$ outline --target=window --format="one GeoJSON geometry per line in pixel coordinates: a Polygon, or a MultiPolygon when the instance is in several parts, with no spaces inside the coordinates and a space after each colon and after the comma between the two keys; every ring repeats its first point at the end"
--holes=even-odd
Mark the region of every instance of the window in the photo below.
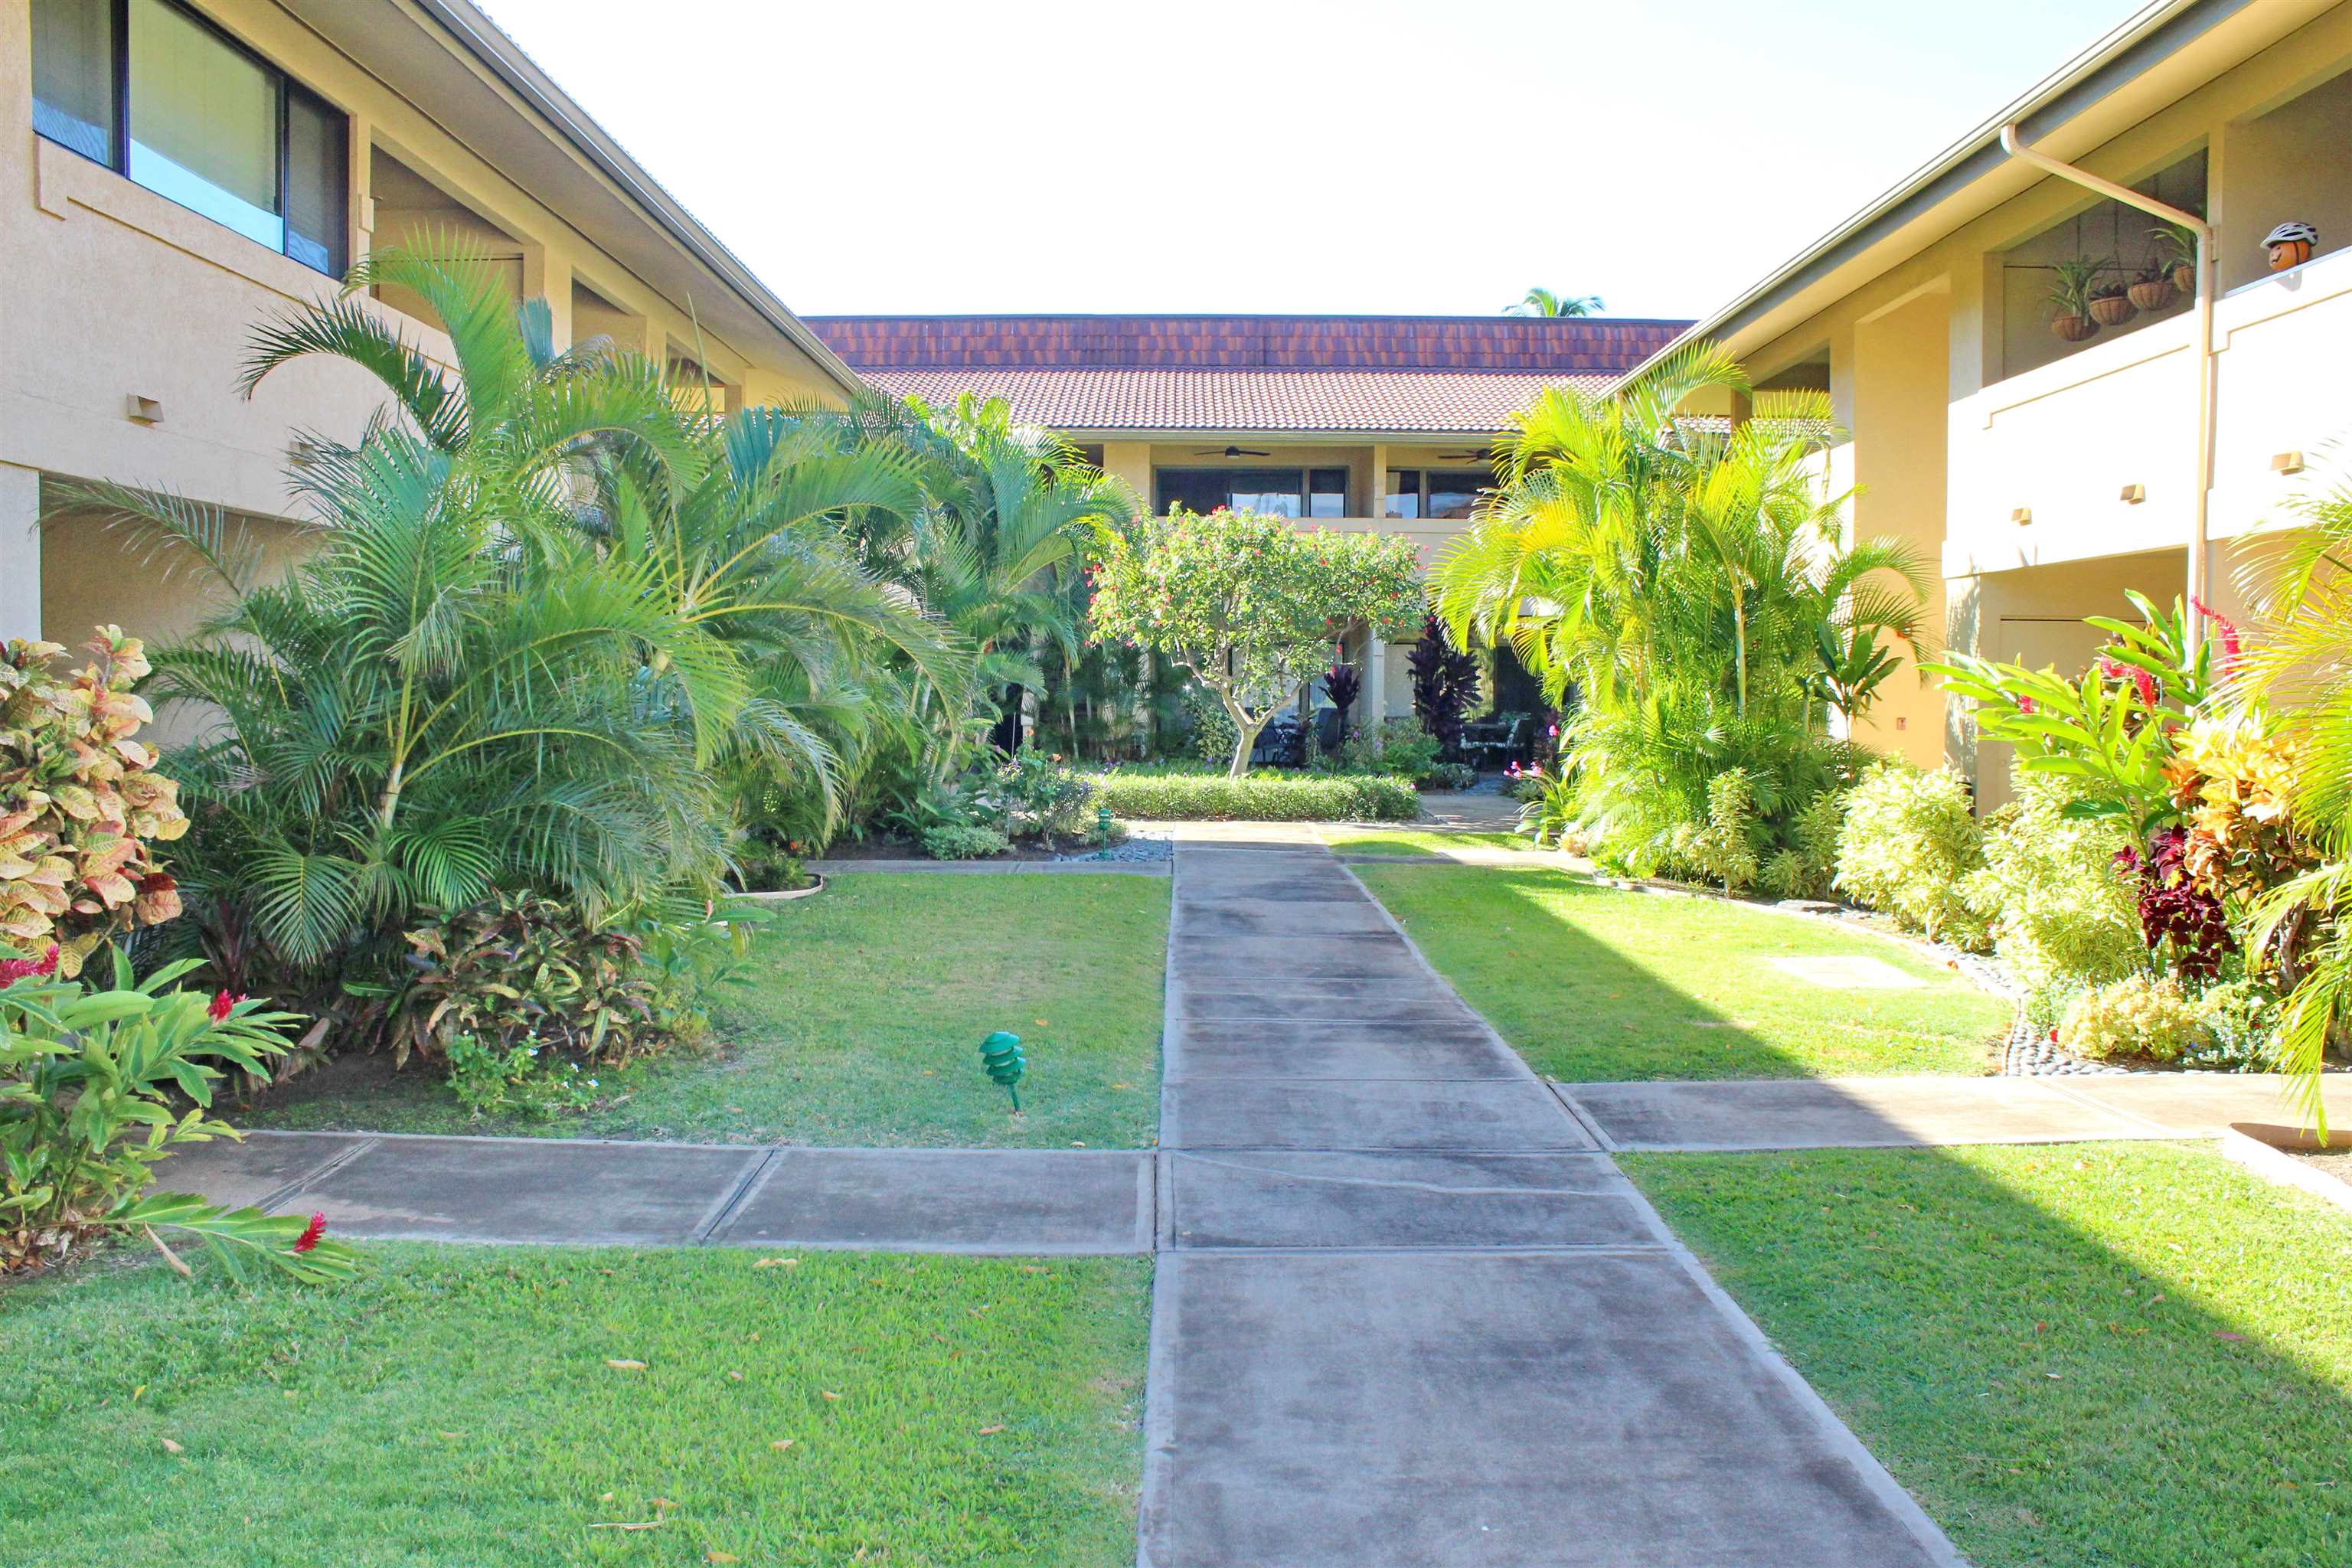
{"type": "Polygon", "coordinates": [[[1480,490],[1491,483],[1491,475],[1480,470],[1388,470],[1384,515],[1392,519],[1466,519],[1471,515],[1480,490]]]}
{"type": "Polygon", "coordinates": [[[1297,468],[1160,468],[1155,475],[1159,511],[1164,514],[1177,504],[1202,514],[1222,508],[1290,518],[1344,515],[1346,469],[1313,469],[1313,489],[1307,488],[1308,471],[1297,468]]]}
{"type": "Polygon", "coordinates": [[[1338,518],[1348,516],[1348,469],[1342,468],[1314,468],[1309,475],[1307,516],[1317,518],[1338,518]]]}
{"type": "Polygon", "coordinates": [[[348,263],[348,119],[170,0],[33,0],[34,127],[39,134],[117,170],[155,193],[320,271],[340,277],[348,263]]]}

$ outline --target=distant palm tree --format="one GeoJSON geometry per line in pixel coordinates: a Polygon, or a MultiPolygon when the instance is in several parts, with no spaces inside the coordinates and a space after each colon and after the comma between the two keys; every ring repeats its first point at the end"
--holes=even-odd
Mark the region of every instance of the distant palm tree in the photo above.
{"type": "Polygon", "coordinates": [[[1584,317],[1596,314],[1606,307],[1599,295],[1567,297],[1539,287],[1530,289],[1521,301],[1506,308],[1506,314],[1526,317],[1584,317]]]}

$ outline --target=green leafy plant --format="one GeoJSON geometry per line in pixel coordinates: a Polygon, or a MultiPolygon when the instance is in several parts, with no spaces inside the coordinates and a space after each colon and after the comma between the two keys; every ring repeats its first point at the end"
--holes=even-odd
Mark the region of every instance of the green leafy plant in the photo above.
{"type": "Polygon", "coordinates": [[[1071,837],[1083,829],[1093,793],[1087,781],[1060,759],[1025,748],[998,761],[975,778],[970,795],[977,810],[995,819],[1006,838],[1036,837],[1050,846],[1056,837],[1071,837]]]}
{"type": "Polygon", "coordinates": [[[1838,840],[1846,809],[1843,790],[1823,789],[1790,820],[1790,845],[1774,851],[1765,862],[1759,879],[1764,890],[1784,899],[1821,899],[1830,894],[1835,874],[1838,840]]]}
{"type": "Polygon", "coordinates": [[[927,829],[920,837],[925,854],[935,859],[952,860],[984,858],[1005,853],[1010,847],[1010,839],[995,828],[975,826],[947,825],[927,829]]]}
{"type": "Polygon", "coordinates": [[[1231,763],[1239,731],[1213,693],[1196,686],[1187,693],[1186,707],[1191,721],[1189,749],[1201,762],[1224,765],[1231,763]]]}
{"type": "Polygon", "coordinates": [[[1392,637],[1422,613],[1418,549],[1402,536],[1302,529],[1285,518],[1220,510],[1202,517],[1179,509],[1168,517],[1146,521],[1129,531],[1107,528],[1100,542],[1090,620],[1096,638],[1150,648],[1181,664],[1216,700],[1236,731],[1227,777],[1241,780],[1259,731],[1326,665],[1333,638],[1355,622],[1367,622],[1392,637]]]}
{"type": "Polygon", "coordinates": [[[2200,1025],[2200,1036],[2179,1058],[2182,1066],[2213,1070],[2264,1073],[2277,1071],[2284,1010],[2280,998],[2266,984],[2242,978],[2210,985],[2195,998],[2200,1025]]]}
{"type": "Polygon", "coordinates": [[[2113,269],[2113,263],[2106,258],[2076,257],[2063,258],[2050,265],[2051,279],[2043,299],[2053,319],[2066,317],[2088,318],[2090,300],[2095,297],[2102,275],[2113,269]]]}
{"type": "Polygon", "coordinates": [[[2014,769],[2016,799],[1984,822],[1982,867],[1968,875],[1960,890],[1972,910],[1987,920],[1995,952],[2028,994],[2112,982],[2145,969],[2149,962],[2137,907],[2135,882],[2117,862],[2127,844],[2126,828],[2113,818],[2087,818],[2066,811],[2077,796],[2069,780],[2014,769]]]}
{"type": "Polygon", "coordinates": [[[1414,821],[1420,816],[1420,797],[1409,781],[1384,775],[1300,774],[1258,772],[1235,780],[1228,775],[1121,768],[1096,776],[1097,796],[1120,817],[1145,820],[1414,821]]]}
{"type": "Polygon", "coordinates": [[[600,1080],[583,1072],[579,1063],[542,1057],[542,1047],[520,1041],[502,1047],[461,1031],[444,1041],[444,1058],[449,1087],[460,1102],[478,1114],[515,1116],[536,1120],[584,1111],[593,1106],[600,1080]]]}
{"type": "Polygon", "coordinates": [[[351,1277],[358,1260],[349,1247],[321,1238],[322,1218],[269,1217],[252,1208],[228,1210],[182,1194],[148,1194],[155,1163],[181,1145],[238,1134],[209,1113],[215,1087],[228,1069],[265,1077],[268,1060],[288,1049],[282,1029],[294,1019],[250,999],[169,988],[197,966],[189,962],[166,964],[139,983],[119,952],[109,988],[58,977],[51,957],[0,963],[0,1274],[56,1261],[100,1234],[133,1232],[148,1237],[181,1273],[187,1268],[156,1233],[179,1231],[205,1242],[234,1278],[256,1261],[310,1283],[351,1277]]]}
{"type": "Polygon", "coordinates": [[[520,1047],[543,1047],[603,1061],[623,1061],[657,1039],[660,1025],[651,981],[639,963],[643,940],[633,932],[600,923],[571,906],[536,893],[501,894],[405,933],[413,975],[395,1009],[392,1032],[396,1059],[404,1063],[412,1051],[446,1060],[453,1042],[462,1037],[500,1053],[520,1047]]]}
{"type": "Polygon", "coordinates": [[[1416,719],[1391,716],[1346,737],[1336,756],[1336,773],[1386,774],[1418,781],[1433,773],[1443,748],[1438,737],[1416,719]]]}
{"type": "Polygon", "coordinates": [[[2082,993],[2067,1009],[2058,1029],[2058,1042],[2073,1052],[2096,1061],[2128,1057],[2168,1062],[2179,1058],[2200,1040],[2205,1024],[2199,1009],[2176,979],[2137,973],[2082,993]]]}
{"type": "Polygon", "coordinates": [[[1737,893],[1755,879],[1761,867],[1755,845],[1758,830],[1753,785],[1745,771],[1734,768],[1717,774],[1707,783],[1708,810],[1706,826],[1688,829],[1676,841],[1677,858],[1721,885],[1727,893],[1737,893]]]}
{"type": "Polygon", "coordinates": [[[150,670],[140,642],[110,625],[86,645],[94,658],[64,682],[51,674],[51,659],[65,651],[58,644],[11,638],[0,657],[0,940],[36,953],[54,943],[61,973],[70,979],[99,943],[113,934],[170,920],[181,911],[176,882],[154,859],[153,845],[179,838],[186,829],[173,781],[154,771],[154,752],[133,736],[152,714],[131,687],[150,670]]]}
{"type": "Polygon", "coordinates": [[[1890,760],[1870,765],[1848,795],[1839,836],[1835,885],[1866,906],[1886,912],[1901,924],[1964,947],[1981,947],[1986,938],[1986,919],[1962,896],[1964,879],[1983,864],[1981,834],[1964,780],[1947,769],[1927,772],[1890,760]]]}

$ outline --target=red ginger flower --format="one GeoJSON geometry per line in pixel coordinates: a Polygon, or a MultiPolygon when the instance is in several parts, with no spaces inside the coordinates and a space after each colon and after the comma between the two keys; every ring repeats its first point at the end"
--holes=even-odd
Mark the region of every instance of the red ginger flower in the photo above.
{"type": "Polygon", "coordinates": [[[305,1254],[315,1248],[323,1236],[327,1226],[326,1216],[321,1212],[314,1212],[305,1228],[292,1245],[291,1251],[296,1254],[305,1254]]]}
{"type": "Polygon", "coordinates": [[[32,976],[46,977],[55,974],[59,962],[59,948],[52,942],[41,958],[12,958],[0,961],[0,985],[10,984],[20,979],[32,976]]]}
{"type": "Polygon", "coordinates": [[[242,994],[233,995],[225,988],[216,993],[207,1009],[209,1017],[215,1023],[226,1021],[235,1005],[246,999],[242,994]]]}

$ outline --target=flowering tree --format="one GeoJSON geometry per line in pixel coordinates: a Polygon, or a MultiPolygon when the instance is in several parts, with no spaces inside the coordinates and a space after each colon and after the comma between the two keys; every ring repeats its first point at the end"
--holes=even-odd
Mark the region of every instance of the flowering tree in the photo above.
{"type": "Polygon", "coordinates": [[[1184,666],[1218,700],[1237,731],[1228,776],[1240,778],[1258,734],[1280,706],[1327,663],[1331,640],[1352,621],[1367,621],[1383,635],[1398,635],[1423,614],[1417,548],[1399,536],[1303,530],[1287,519],[1248,512],[1194,514],[1181,510],[1145,522],[1131,534],[1107,534],[1097,566],[1090,624],[1095,638],[1151,648],[1184,666]]]}

